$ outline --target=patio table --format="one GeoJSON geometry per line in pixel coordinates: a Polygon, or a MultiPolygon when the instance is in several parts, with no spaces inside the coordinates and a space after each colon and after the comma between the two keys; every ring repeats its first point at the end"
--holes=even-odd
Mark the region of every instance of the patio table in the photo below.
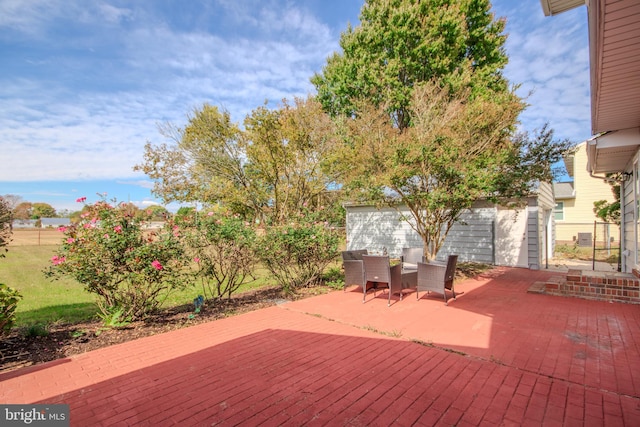
{"type": "Polygon", "coordinates": [[[407,270],[403,269],[401,273],[401,280],[402,286],[401,284],[402,289],[400,292],[400,300],[402,300],[403,294],[402,290],[406,289],[417,288],[417,270],[411,270],[413,269],[407,270]]]}

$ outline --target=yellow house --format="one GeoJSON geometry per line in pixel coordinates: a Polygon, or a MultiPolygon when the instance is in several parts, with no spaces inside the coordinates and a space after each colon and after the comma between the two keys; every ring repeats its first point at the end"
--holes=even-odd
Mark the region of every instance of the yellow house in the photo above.
{"type": "Polygon", "coordinates": [[[560,244],[567,243],[576,243],[581,246],[591,246],[595,235],[598,244],[613,240],[619,242],[619,227],[614,225],[606,225],[594,214],[594,201],[605,200],[611,202],[615,201],[611,185],[601,177],[593,177],[588,173],[587,140],[577,145],[575,153],[564,158],[566,170],[574,182],[562,182],[554,183],[554,191],[556,203],[554,211],[554,217],[556,225],[556,242],[560,244]],[[594,229],[595,222],[598,223],[594,229]]]}

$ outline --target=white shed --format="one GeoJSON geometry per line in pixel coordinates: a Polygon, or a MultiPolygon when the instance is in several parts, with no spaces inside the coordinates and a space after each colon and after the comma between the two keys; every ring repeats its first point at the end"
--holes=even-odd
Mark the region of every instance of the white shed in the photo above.
{"type": "MultiPolygon", "coordinates": [[[[552,213],[554,202],[551,184],[545,183],[539,185],[536,194],[527,199],[526,206],[516,209],[511,209],[479,200],[469,212],[464,213],[450,231],[443,245],[436,258],[444,260],[449,254],[458,254],[460,262],[471,261],[504,266],[523,267],[533,269],[543,268],[553,255],[554,229],[555,224],[552,213]]],[[[347,250],[366,249],[374,253],[386,252],[392,257],[399,257],[403,247],[422,247],[422,240],[409,224],[412,218],[407,208],[394,209],[390,207],[378,209],[370,205],[346,204],[346,228],[347,250]]]]}

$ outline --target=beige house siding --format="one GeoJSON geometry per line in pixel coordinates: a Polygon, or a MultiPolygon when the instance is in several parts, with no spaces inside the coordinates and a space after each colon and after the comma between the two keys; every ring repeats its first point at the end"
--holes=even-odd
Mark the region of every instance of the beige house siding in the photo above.
{"type": "MultiPolygon", "coordinates": [[[[579,144],[573,158],[565,159],[569,175],[573,178],[573,185],[576,197],[572,199],[558,199],[555,201],[564,203],[564,218],[556,221],[556,239],[558,243],[572,243],[578,239],[578,233],[594,233],[594,221],[600,221],[593,212],[594,202],[600,200],[614,201],[614,197],[609,184],[601,179],[591,177],[587,170],[587,158],[586,147],[587,141],[579,144]]],[[[610,232],[615,241],[619,241],[619,227],[611,226],[610,232]]]]}

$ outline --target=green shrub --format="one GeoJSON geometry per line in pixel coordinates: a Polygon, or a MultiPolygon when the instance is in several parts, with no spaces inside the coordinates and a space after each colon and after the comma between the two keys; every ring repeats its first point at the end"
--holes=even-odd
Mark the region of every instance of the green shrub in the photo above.
{"type": "Polygon", "coordinates": [[[296,288],[315,284],[319,281],[324,270],[338,255],[339,235],[334,229],[328,227],[323,223],[313,222],[313,219],[302,214],[297,222],[286,225],[268,227],[263,235],[258,239],[256,251],[262,262],[285,292],[293,292],[296,288]]]}
{"type": "Polygon", "coordinates": [[[333,289],[344,289],[345,279],[344,273],[341,268],[337,267],[331,267],[323,274],[323,280],[325,285],[333,289]]]}
{"type": "Polygon", "coordinates": [[[15,310],[19,301],[22,297],[18,291],[4,284],[0,283],[0,335],[3,335],[11,330],[14,325],[16,320],[15,315],[15,310]]]}
{"type": "Polygon", "coordinates": [[[23,329],[23,335],[28,338],[45,337],[49,335],[49,329],[48,325],[41,323],[37,323],[28,326],[23,329]]]}
{"type": "Polygon", "coordinates": [[[238,290],[242,285],[255,280],[253,273],[257,260],[254,252],[255,238],[255,230],[247,223],[237,216],[222,212],[211,211],[193,218],[183,217],[187,246],[188,251],[197,266],[196,277],[200,279],[203,294],[207,299],[224,297],[231,298],[232,293],[238,290]]]}

